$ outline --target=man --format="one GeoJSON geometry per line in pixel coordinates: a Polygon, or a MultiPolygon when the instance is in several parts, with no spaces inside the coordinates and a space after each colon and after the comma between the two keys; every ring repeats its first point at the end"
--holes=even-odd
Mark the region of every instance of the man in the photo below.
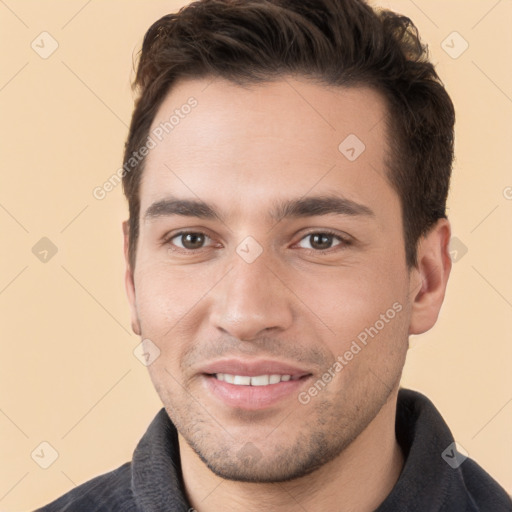
{"type": "Polygon", "coordinates": [[[453,154],[454,109],[409,19],[387,11],[374,11],[361,0],[202,0],[156,22],[145,36],[136,78],[139,93],[125,150],[123,181],[131,215],[124,225],[127,287],[134,333],[140,335],[150,362],[149,373],[164,406],[136,448],[132,462],[83,484],[40,511],[291,511],[512,511],[512,503],[500,486],[474,462],[458,453],[451,433],[434,406],[419,393],[398,389],[410,335],[424,333],[434,325],[442,304],[451,266],[448,250],[450,227],[445,211],[453,154]]]}

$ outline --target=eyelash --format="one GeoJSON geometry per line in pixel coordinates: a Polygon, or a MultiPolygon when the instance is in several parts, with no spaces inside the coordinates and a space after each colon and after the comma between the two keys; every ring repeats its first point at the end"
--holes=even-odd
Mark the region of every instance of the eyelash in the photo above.
{"type": "Polygon", "coordinates": [[[319,250],[302,248],[302,250],[309,254],[319,255],[328,254],[334,251],[343,250],[350,246],[352,242],[347,236],[343,236],[337,233],[327,229],[325,230],[312,231],[302,236],[298,243],[310,236],[317,234],[331,236],[338,239],[341,243],[327,249],[319,250]]]}
{"type": "MultiPolygon", "coordinates": [[[[338,247],[338,250],[342,250],[353,244],[352,240],[337,233],[327,229],[325,230],[319,230],[310,232],[301,237],[298,243],[310,236],[317,234],[332,236],[338,239],[341,243],[327,249],[320,250],[301,248],[308,254],[321,255],[330,253],[338,247]]],[[[188,254],[194,253],[198,254],[212,247],[202,247],[198,249],[184,249],[173,245],[172,240],[180,236],[191,234],[202,235],[212,240],[214,240],[207,234],[200,231],[180,231],[164,238],[163,241],[163,245],[169,245],[173,251],[188,254]]]]}

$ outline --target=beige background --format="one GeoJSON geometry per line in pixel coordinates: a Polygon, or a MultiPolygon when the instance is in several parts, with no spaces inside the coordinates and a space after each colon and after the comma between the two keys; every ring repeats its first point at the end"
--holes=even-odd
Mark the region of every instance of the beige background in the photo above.
{"type": "MultiPolygon", "coordinates": [[[[127,211],[119,186],[99,202],[91,193],[119,168],[132,107],[132,61],[147,28],[155,20],[186,2],[180,1],[29,1],[1,0],[0,5],[0,68],[1,154],[0,225],[2,235],[0,277],[1,339],[0,376],[0,510],[19,511],[40,507],[78,484],[127,462],[138,440],[161,405],[143,366],[132,354],[140,340],[131,333],[127,303],[124,295],[121,224],[127,211]],[[39,261],[31,249],[42,237],[48,237],[59,251],[46,262],[39,261]],[[44,470],[37,464],[49,460],[50,450],[38,446],[45,440],[60,454],[51,466],[44,470]],[[32,40],[39,52],[48,51],[52,44],[45,31],[58,42],[58,49],[45,60],[31,48],[32,40]]],[[[423,1],[396,0],[380,3],[410,16],[419,27],[458,110],[456,158],[449,211],[458,251],[444,308],[436,328],[421,337],[413,337],[402,385],[422,391],[433,400],[451,427],[458,442],[511,493],[512,489],[511,444],[512,410],[511,362],[512,274],[512,193],[511,154],[512,74],[509,62],[512,55],[512,2],[491,0],[423,1]],[[453,56],[465,42],[452,34],[456,30],[470,46],[459,58],[452,58],[441,47],[443,40],[453,56]]]]}

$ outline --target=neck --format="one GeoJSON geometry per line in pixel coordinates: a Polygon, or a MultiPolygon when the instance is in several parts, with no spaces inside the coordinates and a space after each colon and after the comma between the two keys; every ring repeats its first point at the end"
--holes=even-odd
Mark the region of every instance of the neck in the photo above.
{"type": "Polygon", "coordinates": [[[225,512],[247,512],[260,511],[265,508],[278,512],[296,511],[298,507],[311,512],[325,512],[325,510],[338,510],[342,512],[370,512],[375,510],[391,491],[399,477],[404,462],[402,453],[395,436],[395,421],[397,392],[395,392],[368,426],[337,458],[310,474],[289,482],[256,484],[225,480],[212,473],[180,435],[180,452],[184,483],[189,501],[197,512],[211,512],[221,510],[225,512]]]}

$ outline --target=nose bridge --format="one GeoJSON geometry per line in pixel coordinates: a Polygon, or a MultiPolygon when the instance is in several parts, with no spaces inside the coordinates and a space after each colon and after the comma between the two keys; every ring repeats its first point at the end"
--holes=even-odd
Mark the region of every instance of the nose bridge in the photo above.
{"type": "Polygon", "coordinates": [[[230,264],[231,270],[216,289],[215,297],[212,306],[212,320],[216,328],[220,329],[241,340],[249,340],[260,335],[262,331],[273,329],[286,329],[290,325],[292,318],[290,296],[282,282],[277,277],[270,256],[264,252],[252,261],[244,258],[244,254],[234,252],[230,264]]]}

